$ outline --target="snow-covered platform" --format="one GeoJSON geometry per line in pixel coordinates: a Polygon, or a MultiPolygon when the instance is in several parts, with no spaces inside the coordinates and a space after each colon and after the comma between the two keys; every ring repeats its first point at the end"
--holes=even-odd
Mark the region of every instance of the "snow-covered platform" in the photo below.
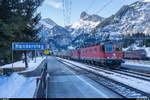
{"type": "Polygon", "coordinates": [[[132,69],[140,70],[148,72],[150,72],[150,61],[146,61],[136,60],[125,60],[125,63],[122,64],[122,67],[132,69]]]}
{"type": "Polygon", "coordinates": [[[36,62],[33,60],[29,61],[28,64],[28,68],[25,68],[25,63],[21,61],[15,62],[14,61],[13,66],[12,68],[12,64],[8,64],[1,66],[0,67],[0,72],[2,72],[4,68],[5,69],[12,69],[16,72],[21,71],[27,71],[25,72],[29,71],[32,71],[36,69],[41,63],[45,58],[46,57],[38,57],[36,58],[36,62]]]}
{"type": "Polygon", "coordinates": [[[61,62],[57,61],[57,59],[53,57],[48,57],[48,71],[50,75],[50,79],[48,83],[49,83],[48,88],[48,98],[121,98],[121,97],[109,90],[101,85],[90,79],[82,74],[77,74],[68,68],[63,64],[61,62]]]}
{"type": "MultiPolygon", "coordinates": [[[[0,98],[33,98],[36,87],[36,78],[39,78],[41,74],[41,70],[43,67],[44,62],[45,64],[45,57],[41,58],[43,57],[39,57],[38,56],[36,64],[34,61],[30,61],[29,64],[29,68],[28,68],[21,72],[19,71],[20,72],[15,72],[9,76],[3,76],[5,75],[0,76],[0,98]],[[29,77],[24,77],[27,76],[29,77]]],[[[19,61],[14,63],[14,69],[24,68],[24,63],[21,62],[23,61],[19,61]]],[[[11,69],[11,64],[6,64],[8,65],[1,66],[0,69],[6,68],[11,69]]]]}

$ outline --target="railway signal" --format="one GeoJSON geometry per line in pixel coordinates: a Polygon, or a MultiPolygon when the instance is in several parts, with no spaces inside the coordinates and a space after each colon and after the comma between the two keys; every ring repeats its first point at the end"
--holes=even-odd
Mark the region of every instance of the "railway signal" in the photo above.
{"type": "Polygon", "coordinates": [[[48,54],[46,55],[50,54],[50,51],[49,50],[45,50],[44,53],[44,54],[48,54]]]}

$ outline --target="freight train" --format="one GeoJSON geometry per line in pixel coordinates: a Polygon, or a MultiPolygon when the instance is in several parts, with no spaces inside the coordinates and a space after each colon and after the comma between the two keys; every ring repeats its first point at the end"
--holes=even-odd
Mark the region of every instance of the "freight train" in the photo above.
{"type": "Polygon", "coordinates": [[[60,58],[70,59],[82,62],[86,62],[100,65],[104,65],[110,68],[113,68],[120,67],[121,63],[124,63],[123,59],[123,55],[122,48],[121,44],[120,44],[116,42],[103,42],[105,43],[101,43],[97,45],[84,47],[83,48],[79,48],[71,50],[60,51],[60,52],[55,53],[55,56],[62,57],[60,58]]]}

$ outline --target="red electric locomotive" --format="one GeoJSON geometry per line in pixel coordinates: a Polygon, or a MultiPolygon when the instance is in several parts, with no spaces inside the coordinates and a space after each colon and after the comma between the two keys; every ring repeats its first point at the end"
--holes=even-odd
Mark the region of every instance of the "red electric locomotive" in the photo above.
{"type": "Polygon", "coordinates": [[[75,58],[82,61],[87,62],[100,64],[104,65],[108,65],[108,67],[118,67],[122,64],[120,63],[124,63],[123,59],[122,61],[123,57],[122,47],[121,45],[117,43],[108,42],[106,43],[102,43],[98,45],[94,46],[91,46],[84,48],[79,49],[81,50],[77,49],[79,50],[73,50],[72,53],[72,59],[76,59],[75,58]]]}

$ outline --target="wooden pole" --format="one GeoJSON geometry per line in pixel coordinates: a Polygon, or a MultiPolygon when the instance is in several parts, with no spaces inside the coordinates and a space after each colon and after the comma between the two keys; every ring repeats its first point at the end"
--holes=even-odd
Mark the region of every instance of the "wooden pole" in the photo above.
{"type": "Polygon", "coordinates": [[[24,50],[25,62],[25,68],[28,68],[27,56],[27,52],[25,51],[24,50]]]}

